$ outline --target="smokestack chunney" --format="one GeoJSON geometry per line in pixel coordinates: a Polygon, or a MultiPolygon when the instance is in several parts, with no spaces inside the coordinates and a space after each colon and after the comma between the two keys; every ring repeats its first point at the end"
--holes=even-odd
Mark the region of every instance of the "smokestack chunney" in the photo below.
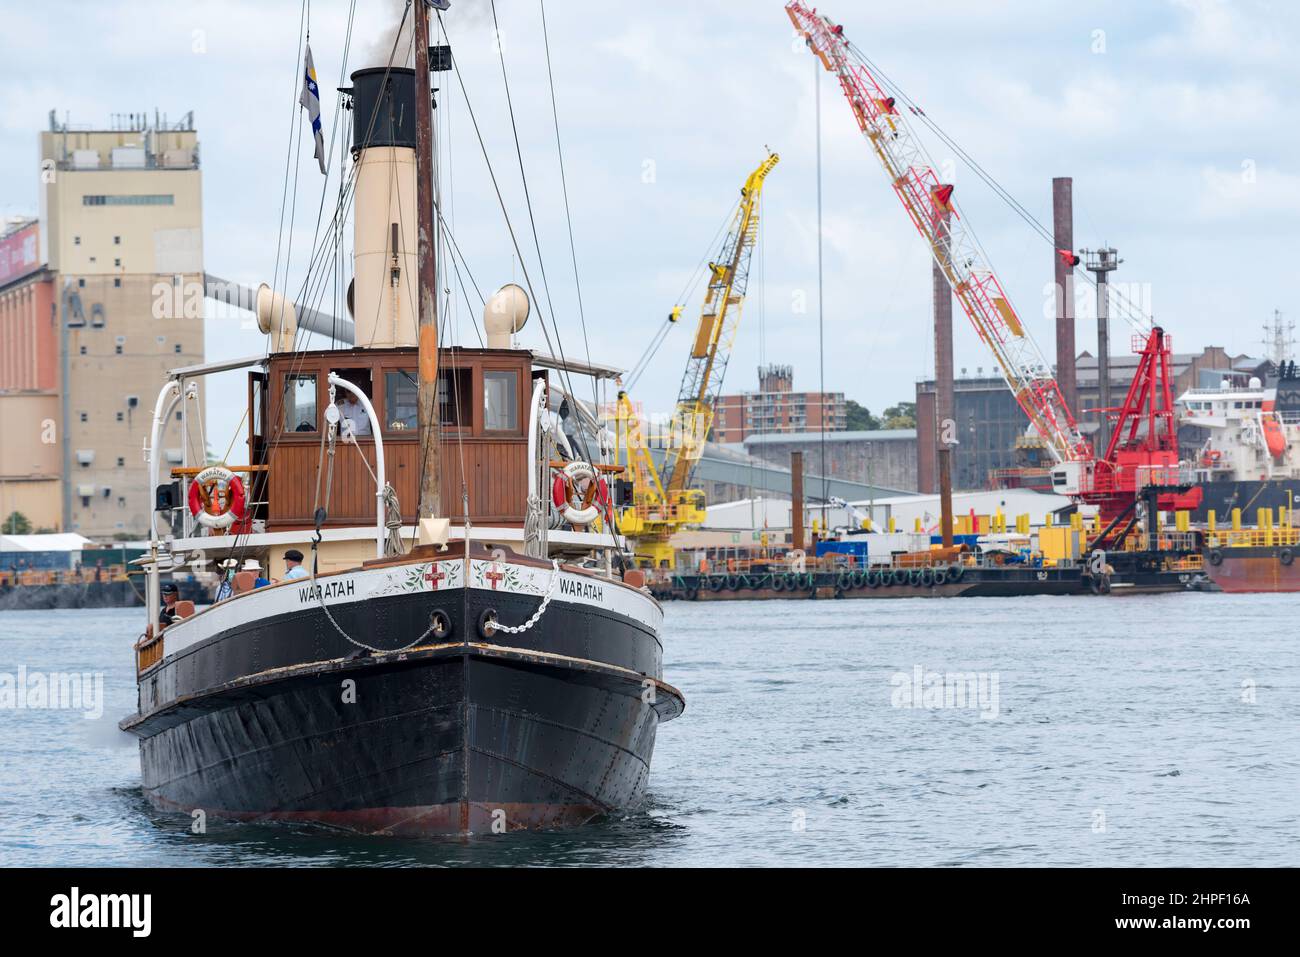
{"type": "Polygon", "coordinates": [[[800,450],[791,453],[791,484],[792,504],[791,508],[792,524],[791,544],[793,550],[803,550],[805,546],[804,503],[804,477],[803,454],[800,450]]]}
{"type": "Polygon", "coordinates": [[[1062,252],[1073,251],[1072,177],[1053,178],[1053,205],[1055,248],[1054,252],[1056,317],[1056,375],[1063,399],[1070,412],[1078,417],[1078,405],[1073,270],[1062,256],[1062,252]]]}
{"type": "Polygon", "coordinates": [[[354,200],[354,293],[352,306],[356,329],[355,345],[360,348],[412,347],[417,345],[417,254],[418,228],[416,202],[415,73],[412,69],[378,67],[353,73],[353,157],[357,167],[354,200]]]}
{"type": "Polygon", "coordinates": [[[937,250],[941,258],[933,263],[933,298],[936,402],[935,409],[936,467],[941,512],[940,529],[944,547],[952,547],[954,531],[951,474],[952,449],[948,442],[951,426],[955,419],[954,394],[953,324],[952,291],[945,266],[949,268],[950,226],[949,216],[945,213],[938,225],[939,241],[937,250]]]}

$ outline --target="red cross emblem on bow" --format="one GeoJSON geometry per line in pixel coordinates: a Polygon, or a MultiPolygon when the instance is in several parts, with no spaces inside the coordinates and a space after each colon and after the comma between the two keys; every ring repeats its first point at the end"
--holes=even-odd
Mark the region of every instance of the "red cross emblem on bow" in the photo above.
{"type": "Polygon", "coordinates": [[[437,564],[430,566],[429,570],[425,573],[424,579],[429,583],[432,590],[438,590],[440,582],[446,580],[446,576],[437,564]]]}

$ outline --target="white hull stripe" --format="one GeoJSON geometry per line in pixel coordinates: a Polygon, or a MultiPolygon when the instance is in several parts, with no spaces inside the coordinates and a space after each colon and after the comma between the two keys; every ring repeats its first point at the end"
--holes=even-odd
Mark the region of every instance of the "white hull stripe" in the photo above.
{"type": "MultiPolygon", "coordinates": [[[[317,599],[310,579],[302,579],[263,589],[216,605],[189,620],[170,626],[165,633],[165,656],[171,656],[213,636],[253,621],[318,608],[322,600],[330,609],[384,597],[459,589],[464,585],[465,571],[463,558],[438,562],[410,564],[338,574],[319,579],[315,586],[321,593],[317,599]]],[[[551,602],[597,608],[634,620],[658,634],[664,616],[656,601],[645,594],[614,583],[562,571],[551,602]]],[[[552,569],[483,560],[471,560],[470,588],[543,598],[554,574],[552,569]]]]}

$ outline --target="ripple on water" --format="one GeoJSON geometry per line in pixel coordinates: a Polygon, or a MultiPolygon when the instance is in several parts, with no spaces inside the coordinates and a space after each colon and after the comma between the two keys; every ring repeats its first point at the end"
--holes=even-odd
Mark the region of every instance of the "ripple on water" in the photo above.
{"type": "Polygon", "coordinates": [[[98,723],[64,712],[0,711],[0,859],[7,864],[291,866],[652,865],[1175,865],[1292,865],[1296,858],[1295,794],[1300,790],[1300,647],[1279,621],[1295,620],[1300,596],[1190,595],[1158,598],[736,603],[721,623],[707,605],[666,605],[664,678],[688,696],[685,716],[660,728],[649,792],[642,806],[572,831],[442,840],[366,839],[301,825],[232,823],[209,819],[207,834],[193,835],[189,816],[155,812],[141,794],[135,746],[112,727],[135,703],[130,645],[139,628],[135,612],[0,613],[0,670],[91,670],[105,673],[106,713],[98,723]],[[895,707],[893,677],[923,672],[997,674],[997,718],[985,721],[976,710],[895,707]]]}

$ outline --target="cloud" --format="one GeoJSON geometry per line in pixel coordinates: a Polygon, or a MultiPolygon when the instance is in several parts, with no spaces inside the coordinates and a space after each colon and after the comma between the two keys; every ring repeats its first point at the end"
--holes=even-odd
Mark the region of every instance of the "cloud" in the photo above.
{"type": "Polygon", "coordinates": [[[1255,66],[1289,57],[1294,47],[1288,40],[1288,20],[1275,4],[1255,2],[1230,3],[1225,0],[1168,0],[1170,7],[1182,14],[1176,29],[1153,38],[1146,48],[1153,55],[1173,58],[1188,57],[1255,66]]]}
{"type": "Polygon", "coordinates": [[[1258,169],[1253,160],[1243,160],[1238,169],[1222,169],[1212,166],[1204,167],[1201,172],[1202,188],[1197,195],[1195,207],[1197,217],[1206,222],[1251,219],[1257,214],[1287,219],[1291,224],[1300,213],[1300,176],[1268,168],[1258,169]]]}
{"type": "MultiPolygon", "coordinates": [[[[759,356],[795,363],[798,381],[813,382],[818,367],[815,294],[806,314],[792,312],[792,292],[815,287],[815,75],[821,85],[825,211],[826,383],[877,409],[906,398],[931,367],[929,259],[830,78],[795,43],[780,6],[705,0],[688,8],[614,0],[604,4],[548,2],[545,6],[592,357],[626,367],[640,355],[710,241],[766,144],[783,156],[765,191],[762,253],[726,388],[752,388],[759,356]]],[[[1257,321],[1224,323],[1222,316],[1266,317],[1284,296],[1282,250],[1299,202],[1291,158],[1300,150],[1297,68],[1289,54],[1299,18],[1293,4],[1252,2],[1139,5],[1112,0],[1064,7],[1023,0],[993,5],[918,0],[911,5],[839,4],[847,33],[1037,217],[1050,218],[1050,179],[1061,174],[1075,177],[1077,245],[1114,243],[1127,261],[1117,279],[1147,282],[1185,349],[1213,342],[1249,352],[1257,321]],[[1106,29],[1108,53],[1092,53],[1094,29],[1106,29]],[[1245,159],[1256,162],[1256,183],[1240,180],[1245,159]]],[[[127,110],[196,111],[204,165],[205,253],[212,272],[255,285],[274,273],[288,131],[295,113],[299,3],[180,4],[158,0],[92,4],[50,0],[37,11],[9,10],[0,43],[9,96],[0,127],[0,208],[36,211],[36,137],[52,107],[84,124],[127,110]],[[50,49],[80,49],[78,57],[50,59],[50,49]],[[194,30],[202,30],[206,53],[191,51],[194,30]]],[[[537,0],[497,0],[529,186],[566,351],[581,345],[537,0]]],[[[449,160],[443,181],[459,241],[485,293],[520,274],[456,81],[447,77],[439,101],[449,160]]],[[[457,1],[444,19],[530,270],[539,282],[497,57],[483,13],[457,1]]],[[[1042,288],[1051,275],[1052,250],[960,163],[956,170],[960,202],[1014,300],[1050,353],[1051,328],[1037,317],[1042,288]]],[[[324,91],[343,73],[344,6],[312,4],[312,44],[324,91]]],[[[291,287],[299,287],[322,187],[307,148],[290,159],[300,170],[291,287]]],[[[689,332],[677,330],[637,391],[648,409],[668,407],[679,386],[689,332]]],[[[364,51],[382,38],[381,22],[360,4],[348,70],[368,65],[364,51]]],[[[257,336],[223,327],[209,336],[210,355],[259,352],[257,336]]],[[[958,319],[957,366],[989,368],[991,360],[958,319]]],[[[242,391],[210,392],[210,413],[239,421],[242,391]]],[[[327,137],[339,121],[332,95],[325,106],[327,137]]],[[[474,342],[469,313],[459,304],[463,341],[474,342]]],[[[326,217],[338,187],[334,178],[326,188],[326,217]]],[[[948,153],[930,139],[936,161],[948,153]]],[[[535,324],[524,340],[540,344],[535,324]]]]}

